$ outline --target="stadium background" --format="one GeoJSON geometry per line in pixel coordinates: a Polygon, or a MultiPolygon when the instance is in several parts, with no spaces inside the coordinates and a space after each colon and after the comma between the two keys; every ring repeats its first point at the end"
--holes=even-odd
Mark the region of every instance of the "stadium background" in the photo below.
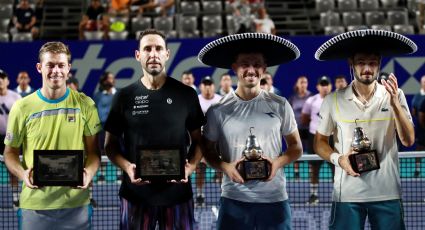
{"type": "MultiPolygon", "coordinates": [[[[44,22],[46,33],[42,39],[30,42],[0,42],[0,68],[8,72],[11,82],[10,88],[16,87],[15,79],[19,71],[24,70],[28,71],[31,78],[31,87],[38,89],[41,85],[41,77],[35,69],[40,46],[47,40],[62,40],[70,47],[72,54],[72,73],[79,80],[81,90],[91,97],[97,90],[99,76],[105,71],[109,71],[116,75],[117,88],[120,88],[137,80],[141,76],[140,65],[134,58],[134,51],[138,45],[133,36],[121,41],[78,41],[74,40],[75,28],[71,31],[58,31],[48,33],[49,21],[44,22]]],[[[271,16],[277,23],[278,34],[298,45],[302,56],[294,62],[268,69],[274,77],[274,85],[281,90],[283,96],[288,97],[293,93],[293,86],[298,76],[304,75],[309,79],[309,91],[316,92],[315,85],[318,78],[325,75],[333,79],[338,75],[343,74],[350,78],[348,66],[346,61],[319,62],[314,59],[314,52],[330,36],[323,35],[325,27],[318,22],[321,9],[318,8],[323,0],[290,1],[284,0],[271,0],[266,2],[271,16]],[[289,27],[289,21],[296,22],[296,17],[291,17],[292,13],[303,11],[298,7],[302,2],[309,10],[302,15],[313,19],[314,23],[308,31],[300,25],[296,28],[289,27]]],[[[301,179],[295,181],[292,164],[284,169],[288,177],[288,190],[293,209],[294,229],[326,229],[330,214],[330,198],[332,187],[331,171],[327,165],[323,164],[320,176],[321,182],[319,190],[320,204],[313,206],[306,204],[309,194],[308,173],[309,171],[307,161],[319,159],[315,156],[303,156],[300,167],[301,179]]],[[[190,70],[195,74],[197,86],[203,76],[210,75],[218,84],[220,75],[228,71],[232,76],[234,84],[237,80],[232,71],[205,66],[197,61],[197,55],[200,49],[215,38],[174,39],[169,40],[168,45],[171,50],[171,56],[166,68],[169,76],[179,79],[183,71],[190,70]]],[[[414,157],[422,157],[420,152],[402,152],[401,172],[406,222],[408,229],[422,229],[425,224],[425,204],[424,200],[425,184],[425,160],[422,159],[422,173],[419,178],[414,178],[414,157]]],[[[119,202],[117,196],[119,185],[119,172],[111,165],[107,159],[103,158],[105,181],[94,180],[93,197],[99,205],[94,210],[94,229],[117,229],[119,218],[119,202]]],[[[425,50],[425,35],[406,35],[417,43],[418,51],[414,55],[384,58],[382,64],[382,71],[395,73],[399,81],[399,85],[404,91],[410,105],[411,97],[419,91],[419,80],[425,73],[425,50]]],[[[214,179],[215,171],[207,168],[206,205],[196,208],[196,219],[198,223],[198,229],[214,229],[215,213],[219,198],[219,186],[214,179]]],[[[0,229],[17,229],[16,209],[12,207],[11,189],[8,183],[8,175],[3,163],[0,163],[0,229]]],[[[412,26],[417,33],[420,29],[409,12],[409,22],[407,26],[412,26]]],[[[86,6],[85,1],[75,1],[80,8],[86,6]]],[[[65,7],[49,8],[56,10],[59,16],[65,7]]],[[[84,11],[82,9],[76,13],[78,21],[84,11]]],[[[46,13],[49,5],[56,1],[46,1],[46,13]]],[[[72,0],[60,1],[71,6],[72,0]]],[[[53,20],[63,20],[65,26],[66,20],[57,16],[53,20]]],[[[343,12],[334,5],[335,12],[343,12]]],[[[413,149],[402,149],[402,151],[410,151],[413,149]]],[[[69,9],[68,16],[73,13],[69,9]]],[[[409,5],[413,1],[407,1],[409,5]]]]}

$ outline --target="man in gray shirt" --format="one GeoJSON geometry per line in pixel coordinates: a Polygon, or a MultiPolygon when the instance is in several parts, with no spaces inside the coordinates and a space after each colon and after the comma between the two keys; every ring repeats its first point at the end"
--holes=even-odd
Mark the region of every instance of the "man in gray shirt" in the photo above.
{"type": "Polygon", "coordinates": [[[260,89],[260,80],[267,67],[290,61],[299,57],[299,49],[287,40],[271,35],[252,33],[245,34],[231,35],[212,42],[202,49],[198,57],[201,62],[208,65],[223,68],[232,68],[238,79],[237,89],[228,95],[218,103],[210,107],[206,114],[207,122],[204,128],[204,157],[213,167],[223,171],[225,175],[222,182],[222,195],[217,225],[218,229],[291,229],[291,215],[286,188],[286,180],[282,168],[300,157],[302,153],[302,147],[293,111],[286,99],[260,89]],[[269,176],[264,180],[244,180],[238,170],[239,163],[244,160],[242,154],[251,126],[255,129],[253,134],[257,137],[258,143],[264,153],[261,157],[270,163],[269,176]],[[287,147],[286,151],[282,152],[282,136],[286,141],[287,147]]]}

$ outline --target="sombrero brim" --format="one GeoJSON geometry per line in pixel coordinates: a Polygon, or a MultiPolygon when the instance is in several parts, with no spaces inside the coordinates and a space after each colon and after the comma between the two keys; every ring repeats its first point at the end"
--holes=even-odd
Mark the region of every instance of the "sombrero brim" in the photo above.
{"type": "Polygon", "coordinates": [[[393,56],[413,53],[417,51],[417,45],[410,39],[400,34],[389,31],[365,29],[367,30],[359,30],[343,33],[332,38],[319,47],[315,54],[315,58],[318,60],[332,60],[349,58],[357,52],[365,52],[369,51],[378,53],[383,56],[393,56]]]}
{"type": "Polygon", "coordinates": [[[242,34],[236,34],[220,38],[209,43],[203,48],[201,50],[198,55],[198,60],[202,63],[210,66],[222,68],[230,69],[232,64],[234,63],[238,54],[243,53],[262,53],[266,61],[267,66],[273,66],[295,60],[300,56],[300,51],[294,44],[285,39],[274,35],[261,33],[244,33],[242,34]]]}

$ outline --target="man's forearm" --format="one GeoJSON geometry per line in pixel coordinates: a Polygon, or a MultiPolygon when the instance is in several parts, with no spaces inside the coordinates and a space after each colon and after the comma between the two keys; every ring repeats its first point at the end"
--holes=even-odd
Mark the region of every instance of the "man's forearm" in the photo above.
{"type": "Polygon", "coordinates": [[[11,152],[6,152],[5,150],[4,155],[5,164],[10,172],[11,173],[21,180],[23,180],[24,176],[25,169],[22,166],[18,154],[11,152]]]}
{"type": "Polygon", "coordinates": [[[415,138],[414,129],[412,124],[408,118],[405,112],[399,103],[398,105],[394,106],[393,107],[394,114],[395,116],[395,120],[397,132],[399,136],[400,140],[404,146],[408,147],[414,144],[415,138]]]}

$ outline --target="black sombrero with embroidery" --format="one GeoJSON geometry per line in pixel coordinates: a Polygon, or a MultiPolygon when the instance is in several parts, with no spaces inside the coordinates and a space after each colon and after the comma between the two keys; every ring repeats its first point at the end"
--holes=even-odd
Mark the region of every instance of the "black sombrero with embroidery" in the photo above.
{"type": "Polygon", "coordinates": [[[417,45],[410,39],[400,34],[389,31],[368,29],[364,30],[360,30],[352,31],[340,34],[332,38],[319,47],[315,54],[315,58],[318,60],[327,60],[346,59],[358,52],[365,52],[378,53],[383,56],[393,56],[413,53],[417,51],[417,45]]]}
{"type": "Polygon", "coordinates": [[[237,55],[241,53],[262,53],[266,61],[267,66],[272,66],[288,62],[297,59],[300,55],[300,51],[294,44],[287,40],[274,35],[261,33],[245,33],[241,34],[236,34],[223,37],[209,43],[204,47],[201,50],[198,55],[198,60],[202,63],[211,66],[222,68],[230,69],[233,62],[234,63],[237,55]]]}

